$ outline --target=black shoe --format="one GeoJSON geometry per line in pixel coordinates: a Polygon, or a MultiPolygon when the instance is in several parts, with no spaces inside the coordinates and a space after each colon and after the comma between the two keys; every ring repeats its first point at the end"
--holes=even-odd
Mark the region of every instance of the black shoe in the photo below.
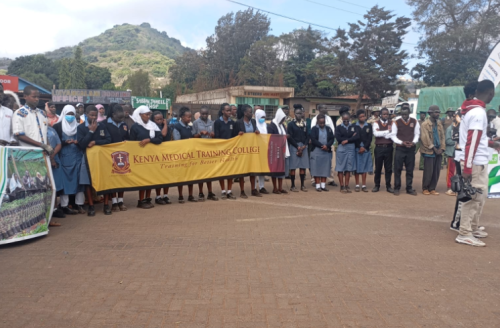
{"type": "Polygon", "coordinates": [[[327,192],[330,190],[326,188],[321,188],[322,191],[327,192]]]}
{"type": "Polygon", "coordinates": [[[64,215],[74,215],[78,214],[78,211],[71,209],[67,207],[61,207],[61,209],[59,210],[58,208],[59,212],[60,210],[64,215]]]}
{"type": "Polygon", "coordinates": [[[263,188],[258,191],[262,194],[269,194],[269,192],[264,188],[263,188]]]}
{"type": "Polygon", "coordinates": [[[219,200],[217,196],[213,193],[209,192],[207,198],[208,200],[217,201],[219,200]]]}
{"type": "Polygon", "coordinates": [[[86,212],[82,205],[76,205],[76,210],[78,214],[85,214],[86,212]]]}
{"type": "MultiPolygon", "coordinates": [[[[64,212],[63,213],[62,209],[58,208],[53,212],[52,217],[59,218],[65,218],[66,216],[64,212]]],[[[76,215],[76,210],[75,213],[76,215]]]]}
{"type": "Polygon", "coordinates": [[[372,192],[379,192],[380,188],[381,187],[375,186],[372,190],[372,192]]]}
{"type": "Polygon", "coordinates": [[[172,203],[168,197],[169,196],[165,196],[164,195],[163,200],[165,203],[166,204],[172,204],[172,203]]]}
{"type": "Polygon", "coordinates": [[[199,202],[203,202],[205,201],[205,197],[203,193],[199,193],[198,200],[199,202]]]}
{"type": "Polygon", "coordinates": [[[334,182],[336,181],[331,181],[333,182],[328,183],[328,185],[335,187],[339,185],[334,182]]]}
{"type": "Polygon", "coordinates": [[[417,192],[414,190],[407,190],[407,192],[406,193],[413,196],[417,196],[417,192]]]}
{"type": "Polygon", "coordinates": [[[387,187],[387,192],[392,193],[394,193],[394,189],[390,187],[387,187]]]}
{"type": "Polygon", "coordinates": [[[400,190],[399,189],[395,189],[393,193],[394,193],[395,196],[399,196],[400,194],[400,190]]]}
{"type": "Polygon", "coordinates": [[[156,204],[161,205],[166,205],[165,201],[163,200],[165,199],[160,198],[156,198],[155,201],[156,204]]]}
{"type": "Polygon", "coordinates": [[[198,200],[193,197],[195,196],[188,196],[188,202],[198,202],[198,200]]]}
{"type": "Polygon", "coordinates": [[[323,190],[320,188],[316,188],[316,189],[317,192],[321,192],[323,190]]]}
{"type": "Polygon", "coordinates": [[[95,214],[95,209],[93,205],[91,206],[89,206],[88,209],[87,215],[92,217],[95,216],[96,212],[95,214]]]}
{"type": "Polygon", "coordinates": [[[104,205],[103,207],[103,211],[105,215],[112,215],[111,209],[110,209],[109,205],[104,205]]]}

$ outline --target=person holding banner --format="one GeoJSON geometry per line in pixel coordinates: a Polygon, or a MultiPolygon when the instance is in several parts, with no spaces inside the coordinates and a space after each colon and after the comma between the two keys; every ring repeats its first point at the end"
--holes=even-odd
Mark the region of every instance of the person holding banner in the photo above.
{"type": "MultiPolygon", "coordinates": [[[[231,106],[227,103],[223,103],[219,111],[219,118],[215,120],[214,125],[214,138],[221,139],[230,139],[234,137],[235,126],[235,122],[231,118],[231,106]]],[[[232,179],[227,179],[227,190],[225,189],[224,180],[219,181],[222,192],[222,199],[236,200],[236,197],[232,193],[232,179]]]]}
{"type": "Polygon", "coordinates": [[[66,105],[63,109],[58,121],[52,128],[57,132],[62,145],[59,158],[61,163],[62,183],[62,189],[60,192],[60,208],[64,214],[68,215],[85,214],[83,207],[85,200],[84,187],[79,184],[80,169],[83,157],[83,151],[78,147],[77,134],[77,128],[79,124],[76,120],[77,110],[71,105],[66,105]],[[69,195],[75,195],[75,200],[76,208],[71,209],[68,207],[69,203],[69,195]]]}
{"type": "MultiPolygon", "coordinates": [[[[162,142],[172,141],[172,128],[169,127],[166,120],[164,119],[163,114],[159,111],[155,111],[152,115],[152,120],[158,127],[161,132],[162,142]]],[[[156,188],[155,191],[156,193],[155,204],[162,205],[172,204],[168,196],[169,188],[165,187],[163,191],[164,194],[162,199],[161,192],[161,188],[156,188]]]]}
{"type": "MultiPolygon", "coordinates": [[[[253,113],[252,107],[249,105],[243,105],[238,111],[238,119],[236,123],[235,129],[235,133],[241,136],[245,133],[251,133],[260,134],[259,130],[257,129],[256,122],[252,117],[253,113]]],[[[259,192],[255,187],[255,176],[251,175],[250,178],[251,191],[251,195],[257,197],[262,197],[259,192]]],[[[239,178],[240,192],[241,190],[240,198],[245,199],[249,197],[245,194],[244,187],[244,177],[239,178]]]]}
{"type": "MultiPolygon", "coordinates": [[[[174,125],[173,135],[175,140],[180,140],[189,139],[193,137],[192,127],[190,126],[192,114],[188,107],[182,107],[179,111],[179,118],[180,118],[179,122],[174,125]]],[[[188,184],[188,195],[189,193],[188,200],[190,202],[197,202],[198,200],[194,198],[193,193],[193,184],[188,184]]],[[[184,203],[183,192],[183,185],[179,186],[178,187],[179,201],[180,205],[184,203]]]]}
{"type": "Polygon", "coordinates": [[[295,186],[296,169],[299,169],[301,188],[302,192],[307,192],[305,185],[305,171],[310,168],[308,152],[307,148],[309,144],[309,136],[307,132],[307,128],[306,123],[303,119],[304,110],[301,104],[294,104],[294,111],[295,117],[292,121],[288,123],[287,128],[288,139],[289,145],[290,159],[289,163],[290,167],[290,172],[291,186],[290,191],[294,192],[298,192],[298,190],[295,186]]]}
{"type": "MultiPolygon", "coordinates": [[[[147,106],[143,105],[137,108],[133,113],[132,118],[135,122],[130,129],[130,141],[139,141],[139,146],[144,147],[150,143],[157,145],[162,144],[162,136],[160,130],[156,124],[150,120],[151,112],[147,106]]],[[[137,208],[148,209],[155,207],[151,202],[151,189],[146,190],[140,190],[137,208]]]]}
{"type": "MultiPolygon", "coordinates": [[[[286,129],[283,123],[286,119],[286,115],[283,110],[279,108],[274,118],[268,128],[268,134],[276,134],[281,135],[286,137],[287,133],[286,129]]],[[[282,185],[286,174],[289,170],[289,160],[290,154],[288,144],[286,140],[285,153],[285,175],[280,176],[276,177],[272,177],[273,189],[273,194],[288,194],[288,192],[283,189],[282,185]]]]}
{"type": "Polygon", "coordinates": [[[473,246],[485,247],[485,243],[477,238],[487,238],[488,233],[479,229],[479,222],[483,207],[488,195],[488,173],[489,153],[488,146],[498,151],[500,150],[500,143],[492,140],[488,140],[487,132],[488,126],[488,122],[486,112],[486,104],[490,103],[495,94],[495,86],[493,82],[489,80],[484,80],[478,83],[476,91],[476,96],[474,99],[465,101],[462,106],[462,120],[460,126],[460,147],[463,151],[461,156],[462,176],[465,180],[470,181],[473,187],[482,191],[473,196],[472,199],[462,204],[459,235],[455,238],[455,242],[473,246]]]}
{"type": "MultiPolygon", "coordinates": [[[[124,121],[125,114],[122,106],[118,104],[110,105],[110,110],[108,114],[107,120],[103,122],[111,138],[111,143],[119,143],[130,139],[129,134],[129,130],[127,125],[124,121]]],[[[123,203],[124,192],[122,190],[116,197],[116,193],[106,194],[104,197],[104,204],[103,209],[105,215],[109,215],[113,212],[127,211],[127,207],[123,203]],[[112,200],[112,207],[110,211],[108,203],[110,196],[112,200]]]]}
{"type": "MultiPolygon", "coordinates": [[[[213,121],[209,117],[209,111],[208,106],[202,104],[200,111],[200,117],[193,122],[193,133],[195,138],[210,139],[214,137],[213,126],[213,121]]],[[[213,193],[212,188],[212,182],[208,180],[207,184],[208,194],[207,199],[209,200],[218,201],[217,196],[213,193]]],[[[205,197],[203,191],[203,183],[198,183],[199,191],[199,201],[204,201],[205,197]]]]}
{"type": "MultiPolygon", "coordinates": [[[[107,130],[104,125],[97,122],[98,111],[96,107],[91,105],[86,108],[86,115],[87,119],[85,123],[78,125],[77,130],[77,143],[82,152],[86,152],[86,149],[97,145],[99,146],[108,144],[111,142],[111,138],[107,130]]],[[[92,189],[86,157],[84,154],[80,169],[79,184],[85,186],[86,195],[89,205],[87,212],[88,216],[95,216],[94,202],[92,196],[92,189]]]]}
{"type": "Polygon", "coordinates": [[[329,191],[326,187],[326,183],[327,179],[330,175],[332,162],[332,146],[335,140],[334,134],[331,128],[326,125],[326,119],[324,114],[319,114],[316,119],[317,124],[312,127],[310,136],[312,145],[310,158],[311,174],[315,181],[316,191],[320,192],[323,191],[329,191]]]}
{"type": "MultiPolygon", "coordinates": [[[[258,131],[262,134],[268,134],[268,126],[266,122],[266,115],[264,111],[260,105],[257,105],[253,107],[256,109],[255,112],[256,127],[258,131]]],[[[258,176],[256,179],[255,188],[258,189],[259,193],[262,194],[269,194],[269,192],[265,189],[265,185],[266,177],[264,176],[258,176]]]]}

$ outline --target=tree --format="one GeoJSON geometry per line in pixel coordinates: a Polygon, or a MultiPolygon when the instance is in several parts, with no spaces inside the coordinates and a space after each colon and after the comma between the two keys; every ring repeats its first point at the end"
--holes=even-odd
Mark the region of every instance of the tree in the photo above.
{"type": "Polygon", "coordinates": [[[239,71],[237,75],[239,82],[250,85],[283,86],[283,63],[279,57],[278,50],[279,38],[271,36],[253,43],[245,56],[241,60],[239,71]]]}
{"type": "MultiPolygon", "coordinates": [[[[38,81],[42,81],[42,84],[45,84],[45,88],[51,89],[53,84],[58,84],[58,69],[55,63],[51,60],[42,55],[32,55],[28,56],[22,56],[17,58],[11,62],[8,68],[8,74],[20,76],[28,76],[32,77],[36,76],[38,81]]],[[[39,84],[33,81],[32,82],[39,84]]]]}
{"type": "Polygon", "coordinates": [[[200,52],[190,51],[191,52],[186,52],[175,60],[175,65],[170,70],[170,78],[173,84],[177,84],[179,85],[188,92],[197,92],[207,90],[204,88],[195,88],[195,86],[202,78],[206,73],[206,63],[201,50],[200,52]]]}
{"type": "Polygon", "coordinates": [[[207,46],[206,50],[203,54],[207,64],[208,77],[211,81],[211,88],[216,87],[225,87],[235,84],[235,78],[238,72],[241,60],[246,54],[254,42],[261,40],[267,36],[269,32],[270,21],[267,16],[259,12],[254,12],[252,8],[244,11],[238,11],[236,14],[230,13],[220,18],[214,32],[216,33],[206,39],[207,46]]]}
{"type": "Polygon", "coordinates": [[[476,80],[493,47],[500,39],[500,1],[496,0],[406,0],[407,4],[414,7],[412,14],[418,25],[417,30],[424,34],[417,47],[420,57],[426,59],[425,65],[418,66],[414,68],[428,85],[463,85],[472,80],[476,80]]]}
{"type": "Polygon", "coordinates": [[[68,89],[86,89],[85,78],[85,70],[86,64],[82,58],[82,51],[80,47],[77,47],[74,58],[71,63],[69,70],[69,76],[68,89]]]}
{"type": "Polygon", "coordinates": [[[395,17],[391,12],[374,5],[364,16],[364,20],[350,25],[349,31],[338,29],[336,35],[332,38],[333,48],[338,57],[340,67],[339,76],[345,81],[349,81],[356,86],[358,97],[356,108],[360,106],[363,96],[366,95],[375,100],[396,89],[398,76],[406,72],[405,61],[408,57],[408,52],[401,50],[402,40],[411,24],[410,19],[403,17],[395,17]]]}
{"type": "MultiPolygon", "coordinates": [[[[313,87],[310,96],[319,96],[332,97],[341,95],[342,93],[339,87],[340,78],[339,77],[339,66],[337,57],[333,54],[328,54],[314,59],[306,65],[304,72],[305,72],[305,76],[309,77],[312,82],[313,80],[313,87]]],[[[306,87],[310,84],[307,81],[306,87]]]]}
{"type": "Polygon", "coordinates": [[[89,64],[85,69],[85,83],[88,89],[102,89],[104,84],[111,83],[111,73],[108,68],[103,68],[93,65],[89,64]]]}
{"type": "Polygon", "coordinates": [[[59,83],[58,87],[61,89],[68,89],[70,84],[70,78],[69,80],[70,70],[71,60],[69,59],[62,59],[58,61],[59,71],[59,83]]]}
{"type": "Polygon", "coordinates": [[[151,89],[149,75],[147,71],[139,70],[128,76],[127,80],[123,83],[125,87],[132,90],[132,96],[142,96],[147,97],[151,95],[151,89]]]}

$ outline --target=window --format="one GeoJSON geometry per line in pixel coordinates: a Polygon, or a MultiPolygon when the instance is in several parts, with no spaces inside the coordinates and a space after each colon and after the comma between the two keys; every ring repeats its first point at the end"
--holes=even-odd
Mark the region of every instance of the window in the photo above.
{"type": "Polygon", "coordinates": [[[278,108],[278,106],[275,106],[267,105],[263,107],[266,114],[266,119],[268,120],[272,120],[275,116],[276,112],[278,108]]]}

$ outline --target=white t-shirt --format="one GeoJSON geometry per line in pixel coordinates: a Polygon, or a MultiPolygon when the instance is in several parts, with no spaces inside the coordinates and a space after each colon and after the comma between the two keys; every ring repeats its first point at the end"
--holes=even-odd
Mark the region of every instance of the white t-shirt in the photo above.
{"type": "Polygon", "coordinates": [[[12,128],[12,118],[13,114],[12,110],[6,107],[0,105],[0,140],[9,143],[15,142],[15,138],[13,137],[12,128]]]}
{"type": "MultiPolygon", "coordinates": [[[[464,116],[462,118],[460,126],[460,147],[463,151],[460,159],[466,161],[465,156],[465,152],[468,135],[468,130],[480,130],[482,133],[476,154],[472,159],[473,153],[470,151],[468,161],[472,161],[472,165],[487,165],[489,162],[488,140],[487,133],[488,122],[485,108],[479,106],[472,109],[464,116]]],[[[472,142],[474,145],[474,140],[472,142]]]]}

